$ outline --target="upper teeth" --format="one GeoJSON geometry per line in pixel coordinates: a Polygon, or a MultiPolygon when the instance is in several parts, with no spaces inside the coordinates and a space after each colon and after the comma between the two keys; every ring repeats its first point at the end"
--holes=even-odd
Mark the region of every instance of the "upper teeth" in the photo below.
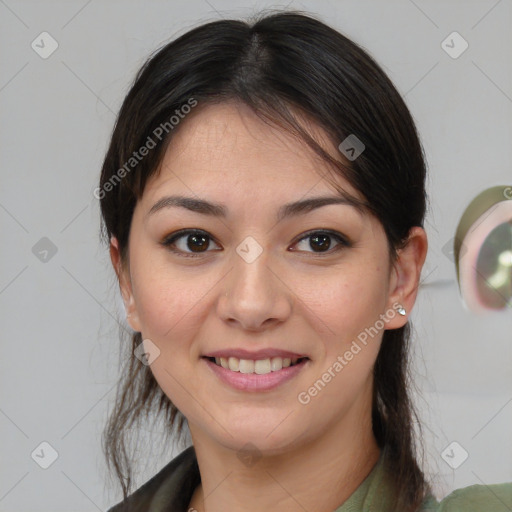
{"type": "Polygon", "coordinates": [[[216,357],[215,362],[223,367],[223,368],[247,374],[249,373],[264,374],[270,373],[272,371],[277,371],[296,363],[299,358],[286,358],[276,357],[259,360],[240,359],[235,357],[223,358],[225,357],[216,357]]]}

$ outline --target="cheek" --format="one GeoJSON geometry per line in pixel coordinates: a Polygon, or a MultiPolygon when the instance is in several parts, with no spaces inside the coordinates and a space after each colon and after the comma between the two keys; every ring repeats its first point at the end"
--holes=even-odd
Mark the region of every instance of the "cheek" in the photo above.
{"type": "Polygon", "coordinates": [[[164,265],[149,261],[145,261],[143,266],[139,267],[133,278],[133,291],[144,336],[149,337],[153,336],[163,342],[168,338],[173,337],[174,333],[193,322],[201,308],[201,301],[208,287],[206,282],[199,285],[196,278],[191,278],[184,272],[173,272],[168,265],[164,265]]]}
{"type": "Polygon", "coordinates": [[[312,398],[313,407],[317,414],[326,417],[343,415],[363,394],[368,398],[371,391],[371,380],[373,367],[379,351],[383,330],[375,327],[380,315],[384,312],[386,295],[382,285],[383,274],[374,266],[374,271],[361,272],[357,270],[343,273],[343,277],[324,283],[324,288],[311,296],[312,322],[316,317],[330,329],[322,335],[322,342],[324,353],[320,356],[318,372],[302,391],[312,398]],[[335,402],[338,408],[332,408],[335,402]]]}
{"type": "Polygon", "coordinates": [[[152,362],[150,369],[159,386],[171,401],[179,410],[184,411],[193,418],[195,410],[190,411],[190,394],[197,396],[201,382],[190,383],[190,377],[193,367],[191,352],[194,346],[192,341],[202,323],[199,317],[204,313],[205,301],[205,291],[209,289],[199,278],[193,278],[182,271],[174,273],[169,265],[148,258],[137,270],[132,280],[143,337],[148,338],[159,348],[159,356],[152,362]]]}
{"type": "Polygon", "coordinates": [[[362,330],[373,325],[385,308],[386,298],[385,276],[380,265],[361,262],[360,264],[348,265],[324,279],[303,281],[301,293],[304,301],[317,317],[322,320],[329,329],[328,336],[344,343],[350,338],[354,337],[362,330]]]}

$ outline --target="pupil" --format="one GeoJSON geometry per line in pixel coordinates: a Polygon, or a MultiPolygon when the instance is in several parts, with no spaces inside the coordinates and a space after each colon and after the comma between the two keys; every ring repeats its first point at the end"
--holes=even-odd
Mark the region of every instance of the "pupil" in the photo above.
{"type": "MultiPolygon", "coordinates": [[[[208,246],[207,237],[204,235],[198,234],[194,234],[196,235],[190,235],[188,238],[188,248],[193,251],[197,249],[207,248],[208,246]],[[191,243],[192,239],[194,241],[191,243]]],[[[195,251],[198,252],[202,252],[200,251],[195,251]]]]}
{"type": "Polygon", "coordinates": [[[313,244],[318,244],[317,248],[320,248],[320,251],[324,251],[329,249],[330,243],[330,239],[328,235],[322,234],[321,235],[317,235],[311,236],[310,242],[310,246],[314,249],[315,248],[313,244]]]}

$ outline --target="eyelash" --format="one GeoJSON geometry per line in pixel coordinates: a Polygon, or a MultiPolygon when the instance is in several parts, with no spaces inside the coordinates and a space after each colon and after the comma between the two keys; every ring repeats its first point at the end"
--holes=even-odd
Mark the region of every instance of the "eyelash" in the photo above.
{"type": "MultiPolygon", "coordinates": [[[[194,253],[186,252],[178,250],[174,247],[175,242],[181,238],[192,235],[203,235],[211,241],[216,241],[207,232],[195,229],[186,229],[178,231],[167,236],[160,244],[164,246],[172,252],[181,256],[195,258],[200,257],[210,251],[207,250],[202,252],[194,253]]],[[[315,235],[324,235],[332,238],[340,244],[334,248],[324,252],[304,251],[306,252],[310,252],[316,256],[330,255],[341,250],[341,249],[351,247],[351,242],[338,232],[326,230],[313,230],[306,233],[293,244],[295,245],[315,235]]]]}

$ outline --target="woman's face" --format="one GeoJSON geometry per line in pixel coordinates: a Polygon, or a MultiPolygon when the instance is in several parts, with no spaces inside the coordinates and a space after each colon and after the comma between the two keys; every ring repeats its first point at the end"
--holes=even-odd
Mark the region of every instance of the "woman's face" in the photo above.
{"type": "MultiPolygon", "coordinates": [[[[333,186],[320,176],[328,171],[324,163],[301,142],[259,120],[247,107],[229,103],[206,106],[185,118],[167,150],[160,173],[148,182],[141,200],[136,204],[130,232],[129,261],[121,285],[131,327],[142,334],[153,374],[164,392],[186,417],[192,433],[237,450],[249,442],[263,452],[276,453],[317,437],[344,424],[360,425],[361,418],[368,418],[371,410],[372,366],[377,356],[385,322],[386,328],[399,328],[407,320],[396,313],[397,277],[389,262],[387,242],[382,226],[374,217],[359,212],[354,206],[343,203],[283,210],[285,205],[321,197],[340,197],[333,186]],[[162,199],[173,195],[191,198],[188,204],[162,206],[162,199]],[[224,354],[229,368],[223,368],[205,357],[224,354]],[[163,243],[179,230],[200,230],[197,234],[184,233],[167,246],[163,243]],[[288,360],[306,356],[302,363],[278,370],[288,360]],[[199,205],[191,200],[219,205],[222,209],[199,205]]],[[[335,178],[346,193],[362,200],[362,196],[340,177],[335,178]]],[[[337,148],[326,145],[334,156],[337,148]]]]}

